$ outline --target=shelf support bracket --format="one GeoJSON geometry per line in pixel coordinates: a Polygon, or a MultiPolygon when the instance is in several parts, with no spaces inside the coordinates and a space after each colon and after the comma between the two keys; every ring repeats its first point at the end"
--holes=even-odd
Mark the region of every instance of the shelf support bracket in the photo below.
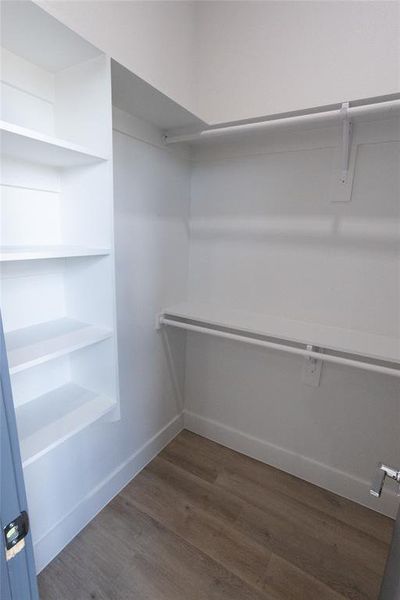
{"type": "Polygon", "coordinates": [[[349,112],[350,102],[343,102],[340,111],[341,133],[341,139],[335,150],[331,186],[331,202],[347,202],[351,201],[354,174],[357,150],[357,146],[353,149],[353,127],[349,112]]]}
{"type": "Polygon", "coordinates": [[[342,164],[340,180],[342,184],[345,184],[348,178],[352,137],[352,123],[349,116],[349,102],[344,102],[341,107],[342,129],[342,164]]]}
{"type": "MultiPolygon", "coordinates": [[[[320,383],[321,372],[322,368],[322,362],[324,361],[318,359],[313,356],[306,356],[303,367],[302,380],[304,384],[314,387],[318,387],[320,383]]],[[[308,344],[306,348],[308,352],[322,352],[321,349],[310,344],[308,344]]]]}

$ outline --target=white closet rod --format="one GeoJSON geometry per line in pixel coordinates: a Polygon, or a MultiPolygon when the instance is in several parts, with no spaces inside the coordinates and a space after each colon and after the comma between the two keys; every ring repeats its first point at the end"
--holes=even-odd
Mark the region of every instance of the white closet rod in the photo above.
{"type": "MultiPolygon", "coordinates": [[[[321,112],[316,112],[261,121],[244,124],[225,126],[201,131],[193,133],[174,135],[165,135],[164,140],[165,144],[194,141],[230,134],[250,132],[255,130],[268,129],[283,126],[310,124],[315,124],[320,122],[341,121],[343,114],[341,108],[334,108],[321,112]]],[[[390,116],[400,109],[400,100],[385,100],[374,103],[354,106],[350,105],[347,113],[349,118],[357,116],[371,116],[376,114],[380,114],[390,116]]]]}
{"type": "Polygon", "coordinates": [[[239,334],[236,334],[187,323],[166,318],[162,316],[159,321],[160,325],[169,326],[186,330],[210,335],[217,337],[272,349],[280,351],[303,356],[320,360],[362,369],[383,374],[400,377],[400,369],[392,368],[338,356],[332,355],[327,355],[323,353],[295,347],[275,342],[258,339],[239,334]]]}

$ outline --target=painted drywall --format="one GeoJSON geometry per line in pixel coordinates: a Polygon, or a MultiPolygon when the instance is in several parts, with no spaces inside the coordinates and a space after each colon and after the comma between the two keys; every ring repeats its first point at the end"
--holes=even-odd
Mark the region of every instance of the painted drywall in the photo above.
{"type": "MultiPolygon", "coordinates": [[[[356,126],[352,152],[355,169],[351,202],[331,202],[337,182],[334,157],[338,128],[253,134],[239,141],[199,147],[192,182],[191,237],[188,302],[213,303],[226,309],[239,309],[386,335],[400,334],[400,238],[399,121],[390,120],[356,126]]],[[[332,364],[324,364],[319,388],[302,383],[302,358],[191,333],[187,342],[185,389],[186,427],[366,505],[393,514],[397,502],[389,485],[381,502],[368,495],[368,486],[378,460],[396,464],[400,451],[400,380],[332,364]]]]}
{"type": "Polygon", "coordinates": [[[186,1],[174,2],[137,0],[133,1],[119,0],[105,0],[97,1],[39,0],[35,3],[127,68],[187,109],[192,110],[194,105],[194,3],[186,1]]]}
{"type": "MultiPolygon", "coordinates": [[[[190,181],[190,165],[173,152],[161,147],[161,133],[116,110],[114,122],[114,174],[117,325],[119,358],[121,419],[114,422],[97,423],[58,447],[24,470],[31,515],[35,516],[32,527],[37,567],[40,571],[155,454],[182,428],[182,407],[179,402],[162,336],[155,329],[155,316],[164,305],[179,301],[186,294],[188,250],[188,224],[190,181]],[[143,139],[150,139],[150,143],[139,141],[131,135],[139,135],[143,139]]],[[[169,337],[175,376],[182,388],[183,382],[184,348],[185,342],[181,335],[169,337]]]]}
{"type": "Polygon", "coordinates": [[[206,121],[213,123],[250,118],[396,92],[400,91],[400,4],[396,1],[369,2],[357,1],[246,1],[231,2],[217,1],[196,3],[196,82],[199,101],[198,108],[206,121]]]}
{"type": "Polygon", "coordinates": [[[400,92],[400,3],[396,1],[284,1],[179,1],[62,1],[37,0],[37,4],[149,83],[209,123],[225,122],[363,98],[400,92]]]}

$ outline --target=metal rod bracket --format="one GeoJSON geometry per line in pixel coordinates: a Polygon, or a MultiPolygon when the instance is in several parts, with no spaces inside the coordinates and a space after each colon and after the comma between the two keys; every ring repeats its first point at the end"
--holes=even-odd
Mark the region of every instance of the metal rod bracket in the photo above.
{"type": "Polygon", "coordinates": [[[320,383],[321,372],[322,368],[322,360],[315,358],[315,352],[322,352],[321,349],[310,344],[306,346],[307,351],[312,352],[313,355],[305,357],[303,368],[302,379],[303,383],[314,387],[318,387],[320,383]]]}
{"type": "Polygon", "coordinates": [[[342,184],[346,183],[348,175],[350,159],[352,138],[352,123],[350,119],[349,112],[349,102],[343,102],[342,105],[340,113],[341,113],[342,125],[342,160],[340,180],[342,184]]]}
{"type": "Polygon", "coordinates": [[[155,324],[155,330],[158,331],[161,329],[163,322],[162,324],[162,319],[165,313],[161,312],[156,315],[155,324]]]}

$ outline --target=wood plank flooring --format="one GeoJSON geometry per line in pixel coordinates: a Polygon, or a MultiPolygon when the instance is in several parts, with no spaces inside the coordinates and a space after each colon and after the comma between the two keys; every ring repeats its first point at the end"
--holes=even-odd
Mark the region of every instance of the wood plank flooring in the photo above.
{"type": "Polygon", "coordinates": [[[40,600],[376,600],[392,531],[392,521],[365,508],[184,430],[99,514],[39,576],[40,600]]]}

